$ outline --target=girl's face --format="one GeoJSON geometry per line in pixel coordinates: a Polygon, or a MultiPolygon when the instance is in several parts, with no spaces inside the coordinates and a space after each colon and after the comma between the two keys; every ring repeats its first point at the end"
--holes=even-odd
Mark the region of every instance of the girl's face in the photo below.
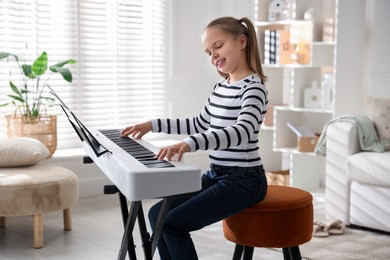
{"type": "Polygon", "coordinates": [[[246,63],[245,57],[246,37],[243,35],[237,38],[235,38],[230,34],[218,28],[212,27],[205,30],[203,34],[202,40],[205,51],[209,56],[212,64],[220,71],[225,74],[229,74],[231,79],[232,79],[234,75],[238,75],[243,70],[247,68],[246,63]]]}

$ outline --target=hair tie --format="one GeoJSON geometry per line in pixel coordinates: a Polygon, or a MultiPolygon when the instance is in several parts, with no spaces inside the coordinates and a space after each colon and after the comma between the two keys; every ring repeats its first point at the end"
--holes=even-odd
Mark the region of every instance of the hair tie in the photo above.
{"type": "Polygon", "coordinates": [[[247,25],[245,21],[244,22],[242,17],[241,19],[238,20],[241,25],[242,25],[247,29],[248,29],[247,25]]]}

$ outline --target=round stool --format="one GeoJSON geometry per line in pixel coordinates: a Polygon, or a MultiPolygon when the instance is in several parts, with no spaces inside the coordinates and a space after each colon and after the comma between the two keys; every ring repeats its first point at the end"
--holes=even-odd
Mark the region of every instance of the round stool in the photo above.
{"type": "Polygon", "coordinates": [[[284,259],[301,259],[299,245],[303,244],[311,240],[313,229],[313,213],[312,196],[309,192],[296,188],[284,186],[269,185],[267,194],[264,200],[259,203],[232,216],[227,218],[222,222],[224,235],[226,239],[236,244],[233,260],[241,259],[242,254],[244,254],[243,259],[252,259],[254,247],[265,247],[282,248],[284,259]]]}
{"type": "Polygon", "coordinates": [[[38,164],[26,167],[20,167],[0,168],[0,227],[5,227],[5,217],[34,215],[34,248],[43,248],[43,213],[58,210],[63,210],[64,224],[64,230],[71,230],[72,226],[71,221],[71,208],[78,199],[78,178],[72,171],[58,166],[46,164],[38,164]]]}

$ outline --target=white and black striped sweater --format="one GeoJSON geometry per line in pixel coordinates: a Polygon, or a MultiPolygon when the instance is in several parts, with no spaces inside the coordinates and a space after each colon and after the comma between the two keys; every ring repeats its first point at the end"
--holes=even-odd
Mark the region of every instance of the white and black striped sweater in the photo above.
{"type": "Polygon", "coordinates": [[[258,140],[258,134],[266,112],[268,100],[266,87],[262,84],[260,79],[255,73],[233,84],[228,84],[226,79],[216,84],[206,104],[198,116],[192,118],[180,119],[152,119],[153,132],[164,132],[170,134],[186,134],[190,136],[183,140],[191,147],[191,151],[202,150],[210,150],[209,153],[210,162],[217,165],[247,167],[261,165],[263,164],[259,155],[258,140]]]}

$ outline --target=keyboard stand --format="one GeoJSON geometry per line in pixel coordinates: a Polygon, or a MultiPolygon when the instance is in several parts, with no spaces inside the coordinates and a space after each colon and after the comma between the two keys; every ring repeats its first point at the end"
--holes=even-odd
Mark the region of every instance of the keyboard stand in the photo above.
{"type": "MultiPolygon", "coordinates": [[[[158,242],[161,236],[166,217],[174,198],[188,195],[193,193],[193,191],[181,194],[172,195],[162,198],[162,204],[158,214],[154,230],[151,236],[147,231],[144,214],[143,212],[142,201],[131,201],[130,209],[128,209],[128,201],[125,195],[117,188],[115,184],[104,186],[104,194],[118,194],[124,228],[124,233],[122,239],[121,245],[117,259],[122,260],[126,259],[126,255],[128,252],[130,260],[135,260],[137,259],[133,237],[133,232],[136,220],[137,220],[139,227],[139,231],[141,236],[143,251],[146,260],[152,260],[157,247],[158,242]]],[[[91,157],[87,156],[82,159],[85,164],[94,163],[91,157]]],[[[168,167],[165,163],[163,167],[168,167]]],[[[170,168],[173,165],[169,165],[170,168]]]]}
{"type": "Polygon", "coordinates": [[[131,202],[130,210],[128,210],[127,198],[123,195],[115,185],[106,185],[104,188],[104,194],[113,194],[118,193],[124,228],[124,233],[122,239],[121,246],[117,260],[124,260],[126,257],[126,253],[128,252],[130,260],[135,260],[137,259],[135,251],[135,247],[133,237],[133,230],[137,219],[139,230],[141,236],[142,244],[145,260],[152,260],[154,254],[157,247],[157,244],[162,232],[166,216],[169,210],[171,203],[173,197],[169,197],[163,198],[162,205],[156,222],[154,231],[151,237],[147,231],[143,209],[141,201],[135,201],[131,202]]]}

